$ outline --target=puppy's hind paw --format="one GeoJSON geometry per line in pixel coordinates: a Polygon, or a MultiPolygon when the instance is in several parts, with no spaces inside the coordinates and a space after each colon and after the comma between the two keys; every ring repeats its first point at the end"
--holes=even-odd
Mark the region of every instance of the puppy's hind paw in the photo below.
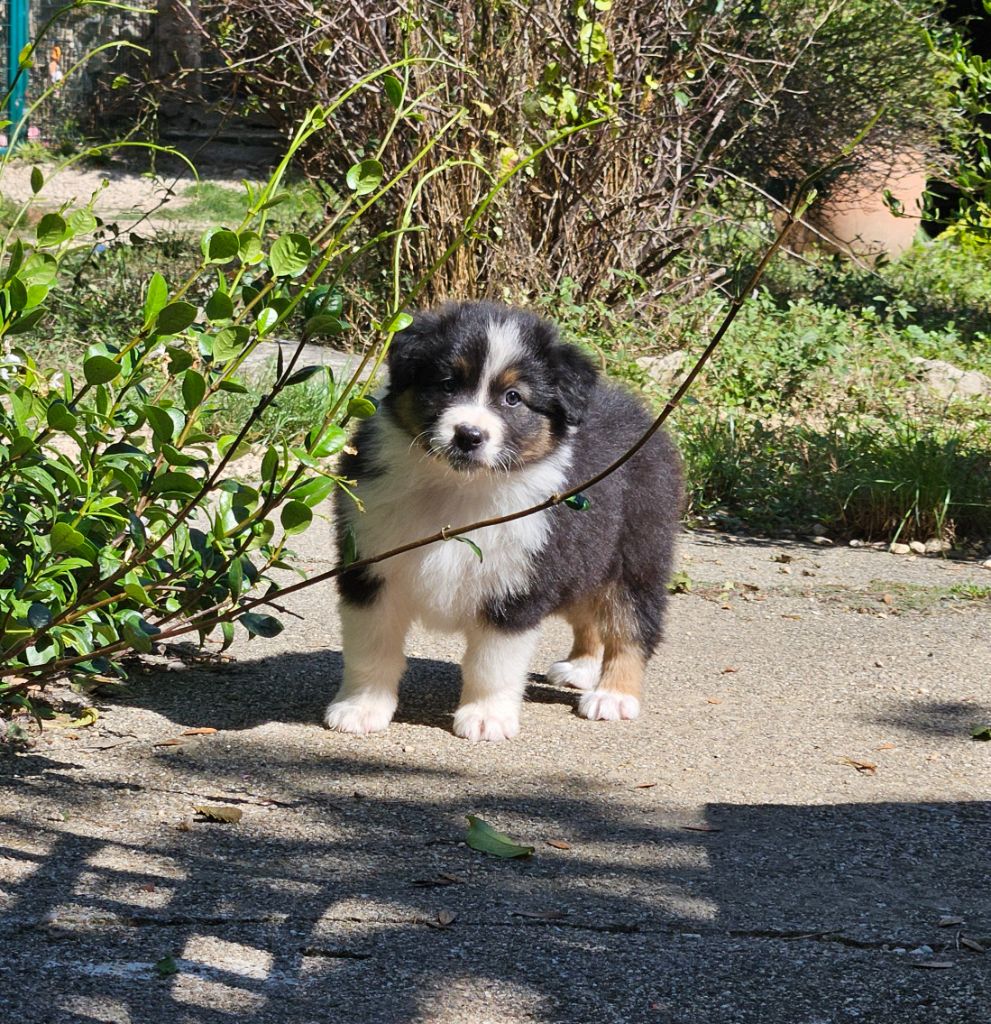
{"type": "Polygon", "coordinates": [[[327,707],[324,719],[326,727],[335,731],[356,734],[365,734],[385,730],[391,722],[397,704],[394,700],[377,697],[350,697],[332,701],[327,707]]]}
{"type": "Polygon", "coordinates": [[[546,674],[548,681],[554,685],[570,687],[583,690],[590,690],[594,688],[599,680],[601,672],[601,663],[597,660],[590,657],[582,657],[569,660],[556,662],[549,667],[546,674]]]}
{"type": "Polygon", "coordinates": [[[631,695],[602,690],[597,690],[582,695],[579,701],[578,714],[590,720],[632,720],[638,717],[640,710],[640,699],[631,695]]]}
{"type": "Polygon", "coordinates": [[[518,712],[516,708],[503,705],[489,704],[481,701],[464,705],[457,709],[454,716],[453,730],[455,735],[473,742],[485,741],[496,742],[511,739],[518,735],[520,729],[518,712]]]}

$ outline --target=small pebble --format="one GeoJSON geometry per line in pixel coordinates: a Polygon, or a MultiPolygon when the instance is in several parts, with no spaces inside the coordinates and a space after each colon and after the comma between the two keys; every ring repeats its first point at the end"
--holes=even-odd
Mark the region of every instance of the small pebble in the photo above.
{"type": "Polygon", "coordinates": [[[906,544],[895,543],[890,546],[891,553],[899,555],[909,554],[912,550],[910,546],[906,544]]]}

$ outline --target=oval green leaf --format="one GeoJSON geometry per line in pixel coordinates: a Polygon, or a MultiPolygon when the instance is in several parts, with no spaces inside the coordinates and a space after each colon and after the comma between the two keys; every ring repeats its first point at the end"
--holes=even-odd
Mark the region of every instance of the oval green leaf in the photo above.
{"type": "Polygon", "coordinates": [[[85,360],[83,367],[84,375],[88,384],[95,385],[103,384],[113,380],[121,373],[121,366],[108,356],[94,355],[85,360]]]}
{"type": "Polygon", "coordinates": [[[38,245],[43,247],[56,246],[66,239],[69,233],[66,222],[58,213],[48,213],[43,216],[37,225],[37,239],[38,245]]]}
{"type": "Polygon", "coordinates": [[[52,528],[50,536],[51,549],[53,553],[60,553],[74,550],[82,545],[85,539],[81,533],[66,523],[58,522],[52,528]]]}
{"type": "Polygon", "coordinates": [[[402,103],[405,92],[405,88],[402,82],[394,75],[386,75],[383,80],[383,90],[389,102],[394,108],[398,109],[402,103]]]}
{"type": "Polygon", "coordinates": [[[371,399],[358,397],[353,399],[349,402],[347,411],[349,416],[359,419],[368,419],[375,415],[376,409],[376,405],[371,399]]]}
{"type": "Polygon", "coordinates": [[[300,501],[290,500],[282,507],[280,518],[283,529],[286,535],[290,535],[304,531],[312,522],[313,514],[309,506],[300,501]]]}
{"type": "Polygon", "coordinates": [[[229,262],[238,256],[241,244],[238,236],[235,232],[225,229],[213,229],[205,233],[201,241],[201,249],[208,262],[212,264],[223,264],[229,262]]]}
{"type": "Polygon", "coordinates": [[[349,189],[359,197],[375,191],[383,179],[384,171],[382,164],[376,159],[368,159],[352,166],[347,173],[346,182],[349,189]]]}
{"type": "Polygon", "coordinates": [[[192,410],[201,404],[206,391],[206,383],[204,377],[196,370],[190,369],[185,372],[182,385],[183,401],[187,410],[192,410]]]}
{"type": "Polygon", "coordinates": [[[205,307],[205,311],[208,318],[212,321],[225,320],[232,317],[234,309],[232,300],[229,295],[217,289],[208,301],[205,307]]]}
{"type": "Polygon", "coordinates": [[[271,307],[265,307],[259,313],[256,319],[256,325],[259,335],[267,334],[277,324],[279,317],[278,311],[271,307]]]}
{"type": "Polygon", "coordinates": [[[270,638],[275,636],[282,632],[284,627],[280,621],[268,615],[246,612],[240,616],[238,620],[246,629],[251,636],[259,636],[270,638]]]}
{"type": "Polygon", "coordinates": [[[309,240],[306,236],[295,233],[289,233],[278,238],[272,247],[269,258],[269,263],[273,273],[277,276],[286,276],[295,277],[301,275],[305,270],[312,255],[312,248],[309,240]]]}
{"type": "Polygon", "coordinates": [[[335,336],[344,332],[348,325],[333,315],[327,314],[319,314],[307,320],[303,329],[305,337],[335,336]]]}
{"type": "Polygon", "coordinates": [[[168,288],[165,278],[159,273],[155,271],[150,280],[146,292],[143,312],[145,325],[150,325],[159,312],[165,307],[168,297],[168,288]]]}
{"type": "Polygon", "coordinates": [[[164,306],[158,315],[156,323],[156,334],[163,335],[172,335],[183,331],[195,321],[197,313],[196,307],[190,303],[183,301],[176,301],[164,306]]]}

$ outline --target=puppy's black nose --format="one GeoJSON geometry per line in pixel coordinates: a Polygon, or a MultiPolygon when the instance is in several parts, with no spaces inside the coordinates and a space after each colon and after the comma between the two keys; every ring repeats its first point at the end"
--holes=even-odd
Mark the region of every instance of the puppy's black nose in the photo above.
{"type": "Polygon", "coordinates": [[[484,441],[486,436],[481,429],[476,426],[467,424],[460,424],[454,429],[453,441],[457,448],[464,452],[468,452],[475,448],[479,447],[484,441]]]}

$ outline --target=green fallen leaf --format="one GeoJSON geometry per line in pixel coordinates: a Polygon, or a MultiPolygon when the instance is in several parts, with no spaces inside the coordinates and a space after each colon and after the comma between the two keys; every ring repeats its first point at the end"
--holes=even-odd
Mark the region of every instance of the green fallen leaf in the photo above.
{"type": "Polygon", "coordinates": [[[991,725],[979,725],[972,730],[972,738],[976,740],[985,741],[991,741],[991,725]]]}
{"type": "Polygon", "coordinates": [[[467,818],[469,825],[467,840],[468,846],[481,852],[504,858],[514,858],[530,856],[535,852],[535,848],[531,846],[522,846],[515,843],[506,835],[496,830],[486,822],[474,815],[468,814],[467,818]]]}
{"type": "Polygon", "coordinates": [[[167,955],[154,963],[154,968],[159,977],[165,978],[178,973],[179,969],[172,955],[167,955]]]}

